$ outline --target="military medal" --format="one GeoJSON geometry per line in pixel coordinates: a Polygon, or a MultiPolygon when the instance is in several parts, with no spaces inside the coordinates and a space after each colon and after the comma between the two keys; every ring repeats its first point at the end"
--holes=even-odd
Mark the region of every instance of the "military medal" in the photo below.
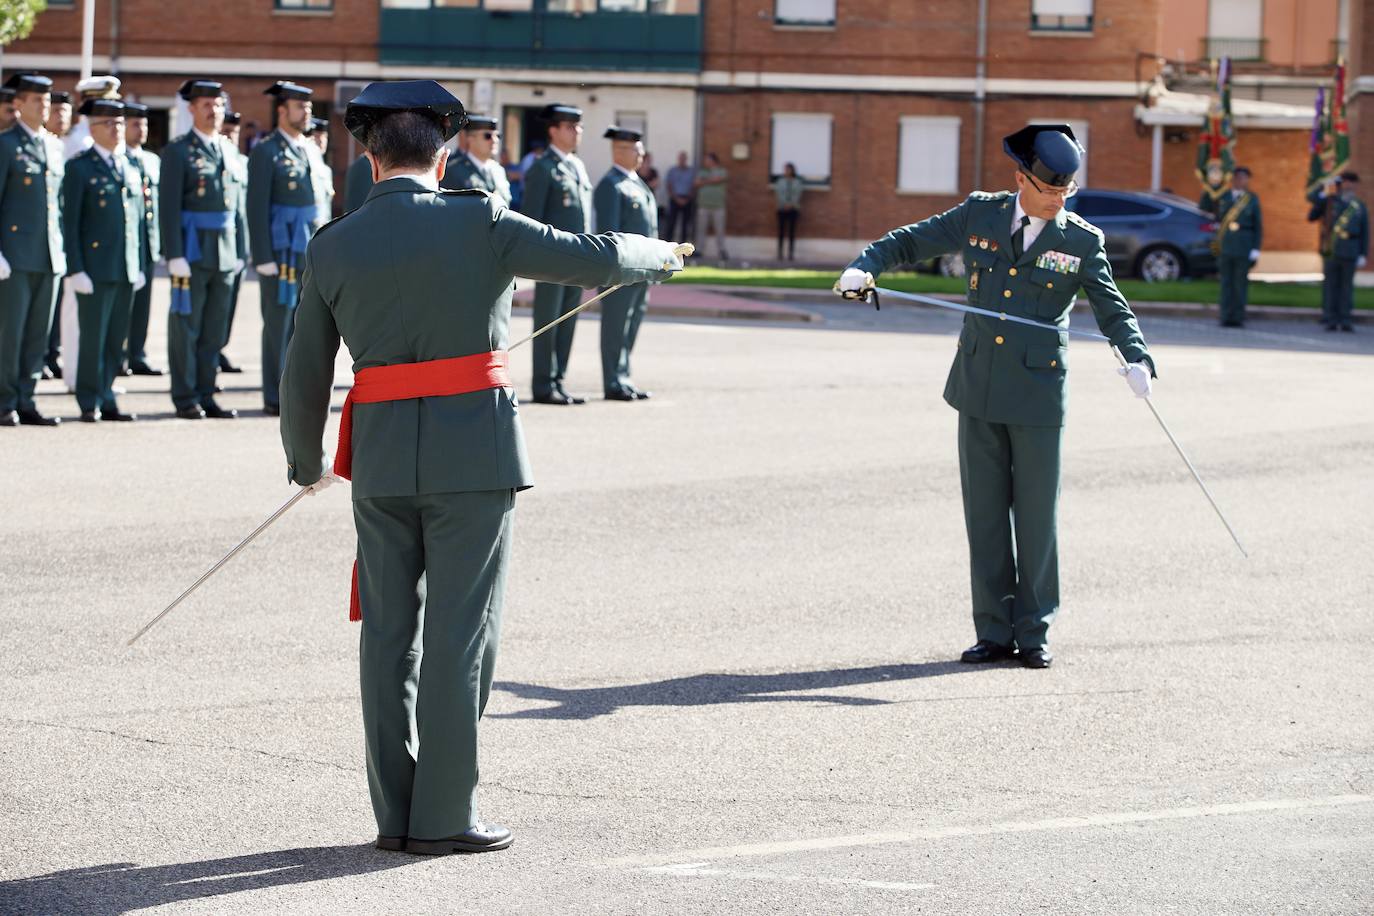
{"type": "Polygon", "coordinates": [[[1239,231],[1241,227],[1239,221],[1233,221],[1230,225],[1231,231],[1239,231]]]}
{"type": "Polygon", "coordinates": [[[979,242],[979,248],[986,250],[989,248],[989,240],[985,238],[981,238],[979,242]]]}
{"type": "Polygon", "coordinates": [[[989,244],[989,250],[995,253],[998,249],[998,244],[996,240],[991,240],[989,244]]]}
{"type": "Polygon", "coordinates": [[[972,247],[977,247],[978,240],[976,236],[971,235],[968,240],[969,245],[972,247]]]}
{"type": "Polygon", "coordinates": [[[975,270],[970,276],[970,282],[969,286],[970,290],[978,290],[979,286],[979,271],[975,270]]]}

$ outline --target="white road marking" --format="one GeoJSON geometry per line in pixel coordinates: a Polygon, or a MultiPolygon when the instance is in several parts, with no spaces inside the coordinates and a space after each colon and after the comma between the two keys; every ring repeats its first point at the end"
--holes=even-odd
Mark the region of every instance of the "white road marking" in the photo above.
{"type": "Polygon", "coordinates": [[[820,877],[804,875],[793,875],[732,869],[709,868],[706,862],[648,868],[644,870],[650,874],[680,877],[719,877],[775,883],[805,883],[869,888],[871,889],[904,891],[927,890],[936,887],[931,883],[910,883],[834,877],[820,877]]]}
{"type": "Polygon", "coordinates": [[[1142,811],[1130,811],[1029,821],[1004,822],[978,825],[955,825],[888,832],[767,842],[625,857],[603,863],[607,866],[649,868],[667,866],[684,861],[705,863],[719,859],[767,856],[855,847],[918,842],[973,836],[1066,830],[1221,816],[1250,814],[1374,803],[1373,795],[1351,794],[1325,797],[1253,801],[1142,811]]]}

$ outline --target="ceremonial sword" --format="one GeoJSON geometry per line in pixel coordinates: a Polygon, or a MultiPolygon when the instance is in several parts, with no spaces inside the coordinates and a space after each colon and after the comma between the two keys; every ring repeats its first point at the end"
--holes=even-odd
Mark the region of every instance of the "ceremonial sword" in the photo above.
{"type": "MultiPolygon", "coordinates": [[[[1115,357],[1124,369],[1128,364],[1116,346],[1112,345],[1109,338],[1099,333],[1046,323],[1019,316],[926,296],[870,286],[863,290],[839,291],[837,282],[835,289],[845,299],[867,301],[871,295],[876,309],[880,308],[879,294],[1005,321],[1009,321],[1058,333],[1066,333],[1108,342],[1115,357]]],[[[1248,553],[1207,486],[1148,394],[1143,399],[1243,556],[1248,558],[1248,553]]]]}
{"type": "MultiPolygon", "coordinates": [[[[126,646],[131,646],[247,546],[258,536],[292,508],[310,491],[303,487],[208,570],[170,604],[148,622],[127,641],[126,646]]],[[[507,352],[517,348],[541,335],[626,285],[622,283],[610,287],[574,308],[507,348],[507,352]]],[[[681,243],[674,248],[674,254],[683,259],[695,253],[694,245],[690,243],[681,243]]],[[[670,270],[671,264],[665,264],[663,270],[670,270]]]]}

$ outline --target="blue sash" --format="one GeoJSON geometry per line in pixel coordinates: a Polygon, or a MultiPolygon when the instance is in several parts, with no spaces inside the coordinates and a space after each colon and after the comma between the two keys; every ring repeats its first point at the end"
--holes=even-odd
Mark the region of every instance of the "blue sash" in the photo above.
{"type": "Polygon", "coordinates": [[[277,284],[277,304],[291,309],[297,306],[298,271],[297,266],[299,256],[305,252],[310,236],[310,227],[318,217],[317,205],[292,206],[281,204],[273,204],[270,209],[271,244],[278,265],[277,284]]]}
{"type": "MultiPolygon", "coordinates": [[[[181,226],[185,259],[191,264],[198,264],[204,258],[199,239],[199,231],[223,232],[232,226],[233,214],[229,211],[182,211],[181,226]]],[[[192,312],[190,289],[189,281],[179,283],[173,277],[170,313],[178,315],[189,316],[192,312]]]]}

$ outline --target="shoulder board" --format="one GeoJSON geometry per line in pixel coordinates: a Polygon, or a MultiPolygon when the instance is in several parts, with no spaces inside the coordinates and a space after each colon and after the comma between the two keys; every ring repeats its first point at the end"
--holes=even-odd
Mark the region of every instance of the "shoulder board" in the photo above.
{"type": "Polygon", "coordinates": [[[1097,227],[1088,222],[1077,214],[1071,211],[1065,211],[1066,224],[1070,224],[1078,227],[1100,238],[1103,238],[1103,232],[1097,227]]]}
{"type": "Polygon", "coordinates": [[[999,201],[1010,198],[1013,194],[1009,191],[1004,190],[995,192],[979,191],[970,192],[968,200],[999,201]]]}
{"type": "Polygon", "coordinates": [[[312,240],[317,237],[326,230],[343,220],[354,213],[358,212],[361,207],[354,210],[348,211],[341,215],[330,220],[319,227],[312,236],[312,240]]]}

